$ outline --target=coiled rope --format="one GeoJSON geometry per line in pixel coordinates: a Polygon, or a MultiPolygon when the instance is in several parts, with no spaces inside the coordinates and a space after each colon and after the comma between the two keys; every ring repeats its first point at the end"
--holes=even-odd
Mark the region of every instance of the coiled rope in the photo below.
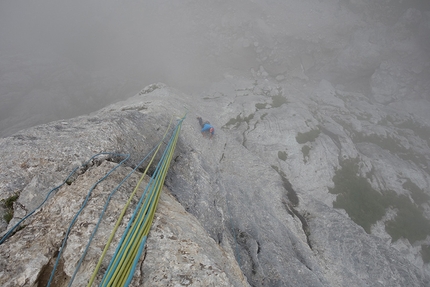
{"type": "Polygon", "coordinates": [[[137,264],[146,242],[164,182],[176,145],[182,123],[185,118],[185,115],[178,123],[160,160],[144,192],[141,197],[132,217],[129,222],[116,250],[104,275],[100,286],[128,286],[131,281],[137,264]],[[141,203],[145,200],[144,204],[141,203]]]}

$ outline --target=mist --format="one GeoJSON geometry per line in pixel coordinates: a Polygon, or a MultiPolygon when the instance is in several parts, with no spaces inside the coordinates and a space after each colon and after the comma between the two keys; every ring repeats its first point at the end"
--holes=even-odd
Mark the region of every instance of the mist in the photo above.
{"type": "MultiPolygon", "coordinates": [[[[287,75],[296,75],[300,80],[315,81],[326,79],[361,92],[369,92],[367,82],[380,63],[375,58],[388,57],[393,53],[384,51],[381,36],[391,32],[383,27],[393,26],[409,7],[429,12],[429,1],[377,1],[371,10],[363,8],[366,1],[337,0],[309,1],[254,0],[214,1],[171,0],[129,1],[98,0],[90,1],[23,1],[1,1],[0,11],[0,136],[7,136],[23,128],[50,121],[89,113],[106,105],[133,95],[146,85],[156,82],[161,82],[191,94],[199,94],[212,83],[222,79],[225,73],[235,73],[250,76],[263,69],[270,77],[282,80],[287,75]],[[373,54],[365,53],[370,47],[360,47],[360,39],[368,29],[375,29],[373,54]]],[[[419,50],[412,50],[417,62],[429,56],[430,44],[427,33],[430,29],[413,23],[414,34],[409,35],[412,41],[419,41],[419,50]]],[[[422,71],[430,68],[418,67],[422,71]]]]}

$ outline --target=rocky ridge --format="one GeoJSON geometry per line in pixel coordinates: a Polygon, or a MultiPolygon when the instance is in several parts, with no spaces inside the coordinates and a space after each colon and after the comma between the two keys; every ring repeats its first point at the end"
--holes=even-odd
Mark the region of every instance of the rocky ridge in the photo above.
{"type": "MultiPolygon", "coordinates": [[[[190,29],[210,28],[210,37],[196,43],[218,62],[230,65],[229,71],[202,94],[190,96],[161,84],[150,85],[134,97],[107,107],[90,115],[54,122],[24,130],[0,140],[2,162],[0,166],[0,230],[7,230],[41,202],[49,190],[61,183],[72,169],[102,150],[130,155],[130,160],[106,181],[97,186],[87,208],[70,237],[55,280],[57,286],[66,286],[78,261],[76,254],[82,251],[107,195],[160,139],[170,119],[188,112],[146,250],[132,285],[236,286],[428,286],[430,278],[430,183],[429,172],[430,120],[428,115],[430,94],[429,13],[418,9],[396,10],[380,3],[357,1],[309,1],[289,1],[289,17],[283,17],[264,3],[253,3],[245,13],[240,13],[240,1],[220,18],[206,18],[191,25],[190,29]],[[203,116],[216,126],[216,137],[210,141],[201,137],[195,116],[203,116]],[[313,11],[304,18],[309,25],[296,25],[297,10],[313,11]],[[348,21],[333,22],[332,15],[348,21]]],[[[0,284],[7,286],[45,286],[68,221],[78,208],[90,186],[119,160],[118,156],[104,155],[79,172],[79,176],[60,189],[21,229],[0,246],[0,284]]],[[[139,177],[142,167],[118,192],[83,265],[76,286],[84,286],[91,269],[95,264],[117,211],[139,177]]],[[[176,10],[199,16],[203,7],[193,5],[194,1],[184,1],[176,10]]],[[[7,84],[10,78],[2,77],[7,84]]]]}
{"type": "MultiPolygon", "coordinates": [[[[371,103],[360,93],[349,93],[333,87],[328,81],[299,87],[260,79],[253,80],[230,75],[198,100],[160,84],[150,85],[136,96],[105,108],[91,115],[48,124],[25,130],[2,140],[1,193],[3,200],[17,193],[21,196],[14,202],[14,216],[8,228],[45,197],[48,188],[58,185],[72,169],[100,151],[111,151],[131,154],[131,159],[109,181],[98,186],[69,239],[65,250],[61,269],[56,278],[59,287],[70,278],[77,263],[76,254],[83,249],[96,219],[106,196],[129,170],[157,143],[172,116],[178,117],[188,112],[166,184],[174,198],[165,190],[142,263],[133,284],[201,286],[209,285],[226,286],[353,286],[425,286],[429,281],[428,262],[424,254],[429,238],[428,234],[395,234],[396,218],[402,223],[404,213],[415,212],[423,217],[419,224],[429,224],[428,194],[429,174],[424,167],[428,158],[427,149],[419,147],[428,144],[411,128],[405,127],[403,121],[426,128],[425,121],[416,114],[412,120],[394,105],[371,103]],[[380,217],[363,219],[346,205],[336,205],[342,196],[346,203],[355,192],[344,188],[362,183],[361,196],[388,196],[391,200],[380,217]],[[214,140],[202,138],[195,118],[202,114],[218,128],[214,140]],[[390,136],[399,150],[407,144],[410,158],[403,158],[382,144],[390,136]],[[345,183],[339,182],[336,174],[351,169],[353,174],[344,175],[345,183]],[[407,194],[405,209],[395,199],[407,194]],[[423,202],[411,201],[423,197],[423,202]],[[222,111],[212,109],[215,105],[222,111]]],[[[61,188],[20,230],[1,245],[2,284],[6,286],[42,286],[62,238],[67,222],[79,206],[89,186],[119,159],[114,156],[104,156],[81,174],[71,184],[61,188]]],[[[75,286],[82,286],[95,263],[120,205],[136,180],[137,175],[120,190],[98,233],[100,239],[93,244],[75,286]]]]}

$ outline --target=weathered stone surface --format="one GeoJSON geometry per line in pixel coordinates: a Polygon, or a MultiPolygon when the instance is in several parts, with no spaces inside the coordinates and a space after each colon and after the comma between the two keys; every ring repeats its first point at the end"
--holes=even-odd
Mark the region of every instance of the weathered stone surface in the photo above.
{"type": "Polygon", "coordinates": [[[176,284],[187,286],[249,286],[233,255],[232,246],[224,245],[224,248],[220,247],[212,238],[202,235],[207,233],[202,229],[200,222],[186,211],[169,192],[165,191],[162,195],[157,214],[147,243],[148,247],[145,254],[145,263],[141,264],[142,279],[135,278],[136,285],[165,286],[176,284]],[[153,262],[147,265],[146,262],[153,262]]]}
{"type": "Polygon", "coordinates": [[[387,247],[385,242],[378,238],[364,235],[363,230],[359,227],[347,224],[343,219],[344,215],[339,212],[324,212],[327,206],[314,201],[305,206],[310,209],[319,214],[326,214],[322,217],[317,216],[310,220],[310,229],[312,230],[311,241],[316,243],[313,246],[315,252],[321,260],[322,266],[330,265],[330,268],[326,269],[327,276],[331,278],[333,286],[363,286],[367,285],[374,286],[408,286],[411,284],[418,284],[415,286],[425,286],[429,281],[419,272],[412,272],[409,268],[410,262],[395,251],[387,247]],[[396,260],[395,264],[391,263],[396,260]]]}
{"type": "MultiPolygon", "coordinates": [[[[157,286],[165,286],[176,283],[191,286],[248,286],[247,282],[230,252],[226,252],[209,237],[195,218],[185,211],[179,203],[171,196],[167,189],[162,192],[159,207],[153,227],[154,231],[148,239],[146,255],[141,258],[141,270],[136,272],[131,286],[140,286],[142,282],[146,285],[157,286]]],[[[92,166],[69,186],[60,189],[56,195],[27,223],[25,227],[3,244],[1,250],[1,277],[0,282],[2,286],[46,286],[55,260],[55,255],[72,218],[79,209],[90,187],[116,165],[112,162],[104,161],[98,166],[92,166]]],[[[125,176],[130,172],[131,168],[120,167],[108,179],[98,184],[92,193],[90,200],[76,222],[70,234],[53,282],[55,286],[61,286],[69,281],[75,271],[76,265],[89,239],[108,196],[125,176]]],[[[74,286],[85,286],[94,269],[117,218],[139,178],[140,174],[133,174],[113,196],[102,222],[74,281],[74,286]]],[[[112,243],[113,247],[118,243],[122,233],[145,186],[142,184],[124,218],[112,243]]],[[[109,262],[106,258],[100,270],[106,269],[109,262]]],[[[113,248],[107,254],[107,258],[112,256],[113,248]]],[[[96,283],[101,279],[101,273],[97,278],[96,283]]]]}
{"type": "MultiPolygon", "coordinates": [[[[415,9],[401,9],[386,1],[293,1],[271,6],[266,3],[247,3],[247,13],[241,13],[244,1],[229,2],[232,6],[221,18],[215,13],[190,25],[188,33],[207,27],[210,33],[195,42],[227,72],[200,95],[183,94],[162,84],[151,84],[134,97],[106,107],[90,115],[51,123],[20,131],[0,141],[0,200],[0,215],[10,215],[12,204],[14,216],[10,222],[0,219],[0,230],[4,232],[39,204],[53,187],[60,185],[71,171],[99,152],[130,154],[130,159],[109,178],[97,186],[87,207],[73,229],[61,260],[55,284],[64,287],[72,274],[106,196],[161,138],[169,123],[188,112],[168,176],[165,189],[147,245],[146,254],[142,257],[133,285],[170,286],[430,286],[429,248],[430,244],[430,113],[429,13],[415,9]],[[195,116],[203,116],[217,128],[212,141],[201,136],[195,116]]],[[[68,223],[91,185],[122,157],[107,154],[99,157],[51,197],[41,210],[24,223],[24,227],[0,246],[0,283],[6,286],[44,285],[68,223]]],[[[75,282],[75,286],[84,286],[99,255],[117,214],[138,177],[134,174],[117,193],[75,282]]],[[[32,80],[26,75],[8,73],[1,79],[11,91],[18,86],[14,76],[23,77],[22,90],[32,89],[32,80]]],[[[184,1],[174,6],[180,15],[202,15],[204,8],[191,1],[184,1]]],[[[31,90],[27,95],[51,99],[56,91],[31,90]]],[[[7,93],[1,112],[12,106],[13,93],[7,93]]],[[[181,73],[187,66],[177,65],[181,73]]]]}
{"type": "MultiPolygon", "coordinates": [[[[22,194],[15,204],[16,216],[22,216],[45,197],[48,186],[55,187],[76,167],[97,152],[108,151],[131,154],[130,160],[96,188],[89,203],[70,234],[57,278],[59,286],[72,276],[78,257],[82,252],[105,198],[120,180],[161,138],[171,118],[173,122],[188,111],[166,183],[175,199],[166,193],[162,198],[146,250],[133,284],[161,286],[176,284],[195,286],[245,286],[249,283],[253,286],[387,286],[425,286],[429,281],[428,264],[421,259],[421,245],[427,244],[428,237],[417,241],[393,240],[382,227],[396,216],[396,209],[386,211],[386,216],[373,225],[371,234],[351,220],[346,211],[332,208],[337,196],[328,192],[335,187],[333,180],[344,159],[359,158],[358,176],[372,175],[368,180],[377,191],[393,190],[398,194],[416,196],[403,185],[409,180],[426,193],[429,183],[429,174],[422,166],[428,156],[427,142],[421,130],[412,130],[413,126],[425,125],[425,115],[405,123],[408,113],[391,104],[387,106],[372,102],[359,93],[351,93],[336,89],[327,81],[300,90],[293,85],[228,76],[199,100],[159,84],[149,86],[136,96],[105,108],[91,115],[35,127],[1,140],[3,163],[1,168],[2,198],[6,199],[15,192],[22,194]],[[212,140],[202,138],[196,118],[200,114],[216,126],[216,135],[212,140]],[[387,139],[399,145],[392,147],[383,144],[387,139]],[[216,104],[224,109],[219,113],[212,108],[216,104]],[[410,159],[394,153],[403,151],[410,159]]],[[[54,254],[60,245],[67,225],[92,183],[121,159],[117,156],[104,155],[69,184],[61,188],[44,207],[25,223],[25,227],[0,246],[2,254],[2,279],[5,286],[24,286],[45,280],[54,254]]],[[[137,179],[135,174],[113,199],[99,232],[77,276],[76,286],[84,285],[98,257],[117,214],[137,179]]],[[[428,201],[423,201],[419,208],[428,219],[428,201]]],[[[107,265],[111,250],[103,264],[107,265]]]]}

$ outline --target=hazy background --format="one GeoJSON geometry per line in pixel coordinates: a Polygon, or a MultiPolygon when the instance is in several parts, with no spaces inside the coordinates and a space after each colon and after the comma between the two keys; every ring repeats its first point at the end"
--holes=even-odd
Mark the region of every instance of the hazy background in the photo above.
{"type": "Polygon", "coordinates": [[[22,128],[54,120],[88,113],[111,103],[135,94],[143,87],[154,82],[162,82],[190,93],[198,94],[211,83],[221,78],[226,71],[245,74],[251,76],[260,70],[281,81],[292,76],[299,80],[310,81],[326,78],[336,84],[341,84],[364,93],[370,93],[368,84],[371,76],[385,58],[407,55],[408,63],[415,61],[422,83],[426,81],[428,66],[419,67],[422,58],[428,56],[430,44],[429,27],[424,27],[411,16],[402,43],[409,40],[420,44],[405,48],[400,45],[392,51],[392,43],[393,33],[391,29],[408,8],[414,7],[422,11],[430,11],[430,1],[368,0],[231,0],[206,1],[176,0],[117,1],[111,0],[73,1],[41,0],[37,1],[1,0],[0,5],[0,136],[7,136],[22,128]]]}

